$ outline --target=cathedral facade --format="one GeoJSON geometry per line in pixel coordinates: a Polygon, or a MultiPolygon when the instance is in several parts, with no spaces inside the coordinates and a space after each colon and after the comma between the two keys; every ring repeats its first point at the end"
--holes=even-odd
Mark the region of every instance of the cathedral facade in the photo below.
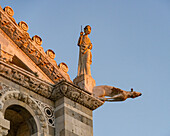
{"type": "Polygon", "coordinates": [[[93,136],[93,122],[92,111],[100,106],[104,103],[91,95],[92,94],[79,87],[72,82],[68,74],[68,66],[64,63],[57,64],[55,60],[55,53],[51,50],[44,51],[41,45],[42,44],[42,40],[37,34],[31,38],[28,32],[28,25],[23,21],[16,23],[15,19],[13,18],[14,12],[12,8],[8,6],[3,9],[0,5],[0,136],[71,136],[93,136]]]}

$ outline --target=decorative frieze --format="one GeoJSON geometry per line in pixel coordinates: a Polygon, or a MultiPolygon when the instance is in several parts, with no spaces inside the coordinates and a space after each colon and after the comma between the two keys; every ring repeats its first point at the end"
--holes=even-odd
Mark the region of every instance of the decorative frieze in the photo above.
{"type": "MultiPolygon", "coordinates": [[[[41,95],[54,101],[64,96],[89,108],[93,110],[97,108],[103,104],[103,102],[98,99],[94,97],[89,93],[68,82],[64,81],[61,82],[56,85],[55,87],[52,85],[42,81],[36,77],[23,71],[19,70],[16,68],[4,62],[0,61],[0,75],[9,79],[23,86],[24,87],[29,89],[36,93],[41,95]]],[[[6,90],[10,90],[8,87],[6,90]]]]}
{"type": "Polygon", "coordinates": [[[24,87],[29,89],[47,98],[51,97],[52,91],[53,86],[49,84],[42,81],[36,77],[35,76],[31,76],[31,73],[29,74],[17,69],[18,68],[12,67],[12,66],[1,61],[0,62],[0,75],[5,77],[23,86],[24,87]]]}
{"type": "Polygon", "coordinates": [[[85,91],[81,89],[68,82],[62,81],[62,82],[55,86],[54,90],[53,90],[51,98],[52,100],[56,100],[64,96],[84,106],[92,110],[94,110],[99,107],[103,104],[105,103],[103,102],[98,99],[94,97],[89,93],[87,92],[83,92],[85,91]]]}

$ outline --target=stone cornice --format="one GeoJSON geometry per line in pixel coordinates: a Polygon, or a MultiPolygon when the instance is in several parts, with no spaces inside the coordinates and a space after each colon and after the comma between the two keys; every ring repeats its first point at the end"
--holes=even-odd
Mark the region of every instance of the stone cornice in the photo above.
{"type": "Polygon", "coordinates": [[[0,76],[2,76],[34,92],[45,97],[46,98],[50,99],[53,101],[55,101],[59,99],[64,96],[84,106],[92,110],[94,110],[102,105],[105,102],[103,102],[96,98],[91,95],[90,93],[86,92],[82,89],[81,89],[77,86],[71,83],[66,81],[62,81],[55,85],[55,86],[40,79],[33,74],[27,71],[9,63],[9,64],[0,60],[0,76]]]}
{"type": "Polygon", "coordinates": [[[58,67],[53,64],[46,54],[41,46],[42,40],[40,37],[36,36],[35,36],[31,39],[27,31],[28,29],[28,25],[24,22],[23,21],[19,22],[19,24],[16,23],[14,18],[12,17],[14,13],[13,12],[12,8],[8,7],[5,7],[4,10],[3,10],[0,5],[0,27],[10,38],[31,60],[50,78],[54,83],[57,83],[61,81],[65,80],[69,82],[73,82],[69,79],[68,75],[61,71],[58,67]]]}
{"type": "Polygon", "coordinates": [[[14,65],[10,64],[8,64],[0,60],[0,75],[20,85],[31,90],[36,93],[41,95],[47,98],[49,98],[50,97],[52,93],[53,85],[46,82],[40,79],[39,79],[31,73],[14,65]]]}
{"type": "Polygon", "coordinates": [[[53,90],[52,95],[50,98],[50,99],[54,100],[54,101],[59,99],[64,96],[74,101],[75,101],[80,104],[92,110],[94,110],[104,104],[104,102],[103,102],[98,99],[94,97],[90,94],[79,88],[73,84],[70,83],[65,81],[62,81],[58,84],[57,84],[53,90]]]}
{"type": "MultiPolygon", "coordinates": [[[[28,28],[28,26],[26,23],[22,21],[18,24],[16,23],[14,18],[12,17],[14,13],[13,12],[12,8],[6,6],[4,10],[3,10],[0,5],[0,27],[7,36],[26,54],[44,73],[57,85],[55,86],[40,79],[33,74],[14,65],[0,60],[0,76],[2,76],[36,93],[54,101],[55,101],[64,96],[92,110],[94,110],[103,104],[103,102],[98,99],[94,97],[89,93],[73,84],[68,75],[66,74],[57,67],[59,66],[55,66],[48,57],[41,46],[42,42],[41,38],[37,36],[34,36],[32,40],[27,32],[28,28]]],[[[9,60],[11,59],[9,54],[6,54],[9,56],[9,60]]]]}

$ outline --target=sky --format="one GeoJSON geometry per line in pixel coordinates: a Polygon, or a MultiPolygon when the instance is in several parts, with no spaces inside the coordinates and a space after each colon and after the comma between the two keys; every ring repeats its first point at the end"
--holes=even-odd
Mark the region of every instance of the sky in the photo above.
{"type": "Polygon", "coordinates": [[[92,31],[89,37],[93,45],[92,54],[92,64],[91,66],[92,76],[95,80],[97,85],[108,85],[120,88],[129,92],[132,87],[136,91],[140,91],[143,95],[135,99],[129,99],[123,102],[107,102],[93,112],[94,136],[170,136],[170,78],[170,0],[87,0],[85,1],[79,0],[16,0],[2,0],[0,3],[1,7],[9,6],[13,8],[16,22],[25,21],[29,27],[28,31],[31,37],[38,35],[42,38],[43,42],[42,46],[44,50],[51,49],[55,52],[57,64],[64,62],[68,65],[69,69],[68,73],[73,81],[77,74],[79,47],[78,49],[77,43],[82,24],[84,28],[87,24],[92,27],[92,31]]]}

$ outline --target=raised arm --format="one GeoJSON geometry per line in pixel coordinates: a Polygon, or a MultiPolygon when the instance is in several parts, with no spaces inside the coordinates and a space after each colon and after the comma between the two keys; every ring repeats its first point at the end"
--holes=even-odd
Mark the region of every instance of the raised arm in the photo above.
{"type": "Polygon", "coordinates": [[[80,46],[82,44],[83,32],[80,32],[80,36],[78,42],[78,44],[76,45],[80,46]]]}

